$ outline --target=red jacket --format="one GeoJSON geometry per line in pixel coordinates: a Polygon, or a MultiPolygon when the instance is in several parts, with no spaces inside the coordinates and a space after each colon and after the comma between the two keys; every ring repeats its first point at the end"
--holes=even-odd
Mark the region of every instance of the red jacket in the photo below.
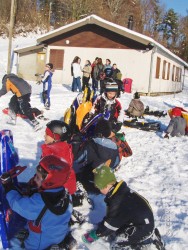
{"type": "Polygon", "coordinates": [[[70,164],[71,168],[71,172],[68,180],[64,185],[65,189],[66,187],[67,189],[71,195],[75,193],[76,189],[76,176],[74,171],[72,167],[73,165],[73,160],[72,145],[71,145],[66,142],[59,141],[52,144],[44,144],[41,146],[42,150],[42,157],[49,155],[54,155],[60,158],[63,158],[70,164]]]}

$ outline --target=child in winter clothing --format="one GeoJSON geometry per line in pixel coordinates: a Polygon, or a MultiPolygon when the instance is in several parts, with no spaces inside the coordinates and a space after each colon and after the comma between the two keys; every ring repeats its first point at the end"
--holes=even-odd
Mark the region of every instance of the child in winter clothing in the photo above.
{"type": "MultiPolygon", "coordinates": [[[[101,237],[108,237],[109,241],[111,241],[111,249],[125,249],[122,247],[130,246],[130,249],[141,249],[141,246],[152,243],[151,238],[154,232],[154,219],[152,210],[147,200],[136,192],[130,189],[124,181],[117,182],[116,178],[114,174],[107,165],[103,165],[98,167],[94,170],[94,183],[96,187],[100,190],[100,192],[106,196],[104,200],[107,206],[107,213],[102,222],[98,225],[97,229],[84,234],[82,238],[84,242],[91,243],[95,241],[101,237]]],[[[162,249],[161,247],[156,249],[162,249]]]]}
{"type": "Polygon", "coordinates": [[[143,115],[144,111],[144,105],[142,101],[140,100],[140,96],[137,91],[134,95],[134,99],[132,99],[126,112],[127,115],[130,116],[135,117],[139,117],[143,115]]]}
{"type": "Polygon", "coordinates": [[[166,134],[165,134],[164,138],[168,138],[169,140],[169,133],[172,137],[176,136],[179,137],[185,135],[186,124],[186,120],[182,117],[181,113],[181,109],[177,107],[176,107],[172,109],[172,117],[168,126],[166,130],[166,134]]]}
{"type": "Polygon", "coordinates": [[[88,60],[86,60],[86,62],[84,66],[82,72],[83,70],[83,76],[82,80],[83,82],[82,89],[84,92],[85,87],[87,87],[88,89],[89,85],[89,81],[92,69],[91,66],[91,62],[88,60]]]}
{"type": "Polygon", "coordinates": [[[102,95],[98,96],[94,103],[93,102],[93,106],[90,112],[91,115],[95,115],[101,113],[105,115],[105,118],[109,120],[111,124],[112,130],[114,133],[118,132],[121,128],[123,122],[124,112],[122,109],[122,106],[119,99],[118,98],[117,100],[119,88],[118,90],[118,84],[111,79],[108,79],[108,80],[105,85],[105,91],[102,95]]]}
{"type": "Polygon", "coordinates": [[[43,94],[43,99],[44,107],[49,110],[50,108],[51,103],[50,100],[50,94],[52,86],[52,80],[53,72],[52,74],[53,64],[51,63],[47,63],[45,67],[45,69],[44,76],[43,76],[41,81],[43,84],[43,91],[42,96],[43,94]]]}
{"type": "Polygon", "coordinates": [[[28,117],[28,118],[31,122],[33,126],[35,131],[41,128],[40,124],[39,123],[35,118],[33,113],[33,109],[31,107],[30,103],[31,89],[31,85],[30,85],[23,79],[14,74],[10,73],[12,74],[7,74],[3,76],[2,83],[2,88],[0,91],[0,97],[4,95],[8,92],[11,91],[14,95],[11,97],[9,105],[9,113],[10,119],[9,123],[16,124],[16,114],[20,112],[26,116],[28,117]]]}
{"type": "Polygon", "coordinates": [[[75,193],[76,189],[76,176],[74,171],[72,167],[73,167],[73,161],[74,157],[72,151],[72,145],[68,143],[70,140],[71,134],[69,126],[64,122],[59,120],[53,120],[48,123],[47,122],[45,133],[45,142],[46,143],[41,146],[42,150],[42,157],[49,155],[54,155],[60,158],[62,158],[66,160],[70,166],[70,173],[69,177],[65,183],[64,186],[68,190],[71,195],[75,193]]]}
{"type": "Polygon", "coordinates": [[[39,164],[36,169],[36,174],[34,180],[39,191],[29,196],[24,196],[18,192],[13,183],[9,173],[5,173],[0,177],[5,190],[7,199],[12,210],[19,214],[27,220],[27,224],[25,227],[24,233],[25,237],[21,236],[21,231],[10,240],[10,249],[17,249],[42,250],[46,249],[52,245],[62,243],[69,232],[69,223],[72,211],[72,207],[69,195],[63,186],[70,174],[70,165],[65,161],[55,156],[46,156],[40,160],[39,164]]]}
{"type": "Polygon", "coordinates": [[[109,121],[102,119],[96,123],[94,134],[94,137],[88,140],[83,144],[82,142],[80,143],[73,138],[72,144],[73,146],[73,151],[75,159],[74,164],[74,169],[76,173],[77,180],[81,182],[86,190],[87,191],[93,193],[98,193],[98,190],[94,187],[93,182],[93,171],[96,167],[110,159],[111,160],[110,164],[110,168],[115,169],[118,165],[120,161],[118,148],[116,144],[109,138],[111,135],[111,127],[109,121]]]}

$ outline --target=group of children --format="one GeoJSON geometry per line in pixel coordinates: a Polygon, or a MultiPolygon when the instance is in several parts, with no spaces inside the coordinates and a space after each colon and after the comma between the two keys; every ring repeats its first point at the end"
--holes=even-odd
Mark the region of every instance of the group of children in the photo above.
{"type": "MultiPolygon", "coordinates": [[[[72,135],[70,127],[65,122],[57,120],[53,120],[47,124],[45,132],[45,142],[41,147],[41,159],[36,169],[36,174],[28,183],[28,194],[21,194],[14,185],[10,175],[6,173],[1,176],[1,181],[4,187],[7,199],[12,210],[24,217],[27,221],[23,234],[18,233],[10,242],[11,246],[10,249],[27,249],[31,250],[40,249],[53,249],[54,245],[60,249],[70,249],[70,223],[73,207],[77,202],[78,184],[81,184],[87,192],[97,194],[102,193],[107,207],[107,213],[101,222],[90,231],[85,233],[81,239],[86,243],[92,243],[100,238],[104,238],[109,241],[111,249],[143,249],[153,245],[158,249],[164,249],[159,232],[155,227],[154,219],[152,210],[147,200],[136,192],[130,189],[124,181],[117,181],[114,171],[121,161],[117,144],[111,139],[121,128],[123,121],[124,111],[118,97],[118,83],[109,77],[105,83],[103,93],[96,98],[90,111],[88,116],[90,120],[96,115],[101,113],[104,115],[97,121],[92,137],[83,140],[83,135],[79,133],[72,135]]],[[[0,96],[4,95],[10,90],[16,94],[12,97],[18,102],[19,107],[29,118],[32,122],[37,119],[31,115],[31,108],[29,105],[31,90],[28,83],[14,75],[10,74],[3,77],[3,86],[0,92],[0,96]],[[19,87],[24,85],[24,89],[19,87]],[[27,109],[25,106],[27,102],[27,109]]],[[[186,124],[185,119],[181,117],[180,109],[176,108],[172,110],[172,118],[166,132],[166,138],[170,134],[173,136],[179,136],[185,134],[185,130],[186,124]]],[[[140,99],[139,93],[135,93],[134,98],[131,102],[126,113],[133,116],[141,116],[144,111],[144,106],[140,99]]],[[[44,76],[43,83],[45,83],[51,73],[47,72],[44,76]]],[[[46,71],[51,70],[53,66],[48,65],[46,71]]],[[[47,103],[50,105],[50,99],[47,103]]]]}

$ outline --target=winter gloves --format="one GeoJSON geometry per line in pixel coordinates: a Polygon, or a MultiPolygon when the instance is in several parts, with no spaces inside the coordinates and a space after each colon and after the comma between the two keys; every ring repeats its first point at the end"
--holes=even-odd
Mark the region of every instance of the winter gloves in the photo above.
{"type": "Polygon", "coordinates": [[[117,122],[113,124],[112,127],[112,132],[116,133],[120,130],[123,123],[121,122],[117,122]]]}
{"type": "Polygon", "coordinates": [[[83,235],[82,238],[83,242],[88,243],[92,243],[100,238],[98,237],[95,230],[91,230],[91,231],[83,235]]]}
{"type": "Polygon", "coordinates": [[[2,174],[0,178],[1,178],[1,182],[4,188],[6,194],[7,193],[11,190],[14,189],[15,189],[14,186],[13,181],[11,177],[10,173],[6,172],[2,174]]]}

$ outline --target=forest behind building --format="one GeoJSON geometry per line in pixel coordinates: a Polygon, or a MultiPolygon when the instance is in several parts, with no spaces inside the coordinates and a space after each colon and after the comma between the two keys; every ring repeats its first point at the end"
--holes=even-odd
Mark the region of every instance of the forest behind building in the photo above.
{"type": "MultiPolygon", "coordinates": [[[[90,15],[95,14],[109,21],[113,22],[122,26],[127,27],[131,19],[131,24],[130,26],[133,30],[151,37],[158,42],[163,45],[178,56],[187,62],[188,62],[188,10],[186,10],[186,16],[182,16],[176,13],[174,9],[168,9],[160,3],[160,0],[14,0],[14,30],[13,34],[16,38],[17,35],[27,36],[31,32],[41,34],[78,20],[90,15]]],[[[0,36],[4,38],[9,36],[10,15],[11,9],[11,0],[0,0],[0,14],[1,18],[0,25],[0,36]]]]}

